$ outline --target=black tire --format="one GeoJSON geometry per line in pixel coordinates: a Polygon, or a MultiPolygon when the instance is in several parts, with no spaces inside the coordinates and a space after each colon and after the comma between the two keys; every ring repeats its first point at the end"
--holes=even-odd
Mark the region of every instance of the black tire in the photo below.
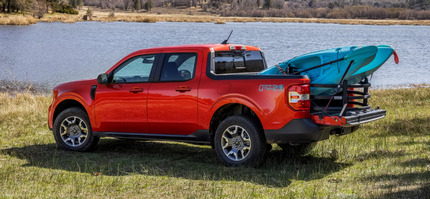
{"type": "Polygon", "coordinates": [[[284,152],[291,155],[295,155],[298,156],[303,155],[307,153],[313,149],[316,145],[316,142],[312,142],[314,143],[307,143],[303,144],[293,145],[286,143],[288,144],[277,144],[284,152]]]}
{"type": "Polygon", "coordinates": [[[72,107],[65,110],[60,113],[56,118],[53,125],[53,132],[55,140],[58,146],[64,149],[74,151],[89,151],[94,148],[99,140],[99,137],[93,135],[91,126],[90,121],[86,112],[81,109],[76,107],[72,107]],[[78,142],[78,144],[75,143],[78,142]]]}
{"type": "Polygon", "coordinates": [[[258,167],[263,163],[266,153],[267,144],[261,128],[259,128],[256,122],[252,118],[245,116],[231,116],[222,121],[219,125],[215,133],[214,140],[215,150],[217,155],[224,165],[229,166],[249,166],[258,167]],[[227,132],[232,132],[232,129],[236,129],[233,134],[227,132]],[[228,135],[235,135],[230,138],[227,139],[228,135]],[[227,143],[231,143],[231,146],[227,146],[227,143]],[[228,155],[229,152],[233,152],[232,154],[228,155]],[[227,147],[223,149],[223,145],[227,147]],[[236,151],[236,155],[233,153],[236,151]],[[224,132],[225,136],[223,137],[224,132]]]}
{"type": "Polygon", "coordinates": [[[266,151],[268,154],[272,149],[273,148],[271,144],[267,144],[266,151]]]}

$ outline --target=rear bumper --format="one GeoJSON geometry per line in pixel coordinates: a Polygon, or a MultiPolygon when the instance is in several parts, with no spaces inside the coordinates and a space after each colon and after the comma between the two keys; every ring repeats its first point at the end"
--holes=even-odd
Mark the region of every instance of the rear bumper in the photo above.
{"type": "Polygon", "coordinates": [[[387,111],[378,109],[369,109],[364,111],[351,111],[347,112],[347,116],[330,116],[314,114],[310,119],[296,119],[292,120],[280,129],[268,130],[264,130],[267,142],[271,144],[276,143],[308,143],[328,139],[331,134],[343,135],[351,133],[358,129],[359,125],[365,123],[377,120],[385,117],[387,111]]]}
{"type": "Polygon", "coordinates": [[[330,131],[334,128],[320,126],[316,124],[310,119],[293,119],[288,123],[280,129],[268,130],[264,130],[266,141],[271,144],[276,143],[306,143],[315,142],[321,140],[328,139],[330,131]]]}

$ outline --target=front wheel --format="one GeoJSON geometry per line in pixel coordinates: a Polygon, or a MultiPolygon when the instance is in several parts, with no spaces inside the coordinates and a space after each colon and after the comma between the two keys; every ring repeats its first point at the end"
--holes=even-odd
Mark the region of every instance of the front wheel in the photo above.
{"type": "Polygon", "coordinates": [[[54,122],[53,131],[54,137],[58,146],[67,150],[76,151],[88,151],[95,147],[99,139],[99,137],[94,136],[92,132],[91,125],[89,119],[87,115],[83,110],[79,108],[73,107],[74,108],[69,108],[61,112],[56,118],[54,122]]]}
{"type": "Polygon", "coordinates": [[[259,166],[263,162],[266,152],[267,144],[260,128],[256,124],[256,123],[252,118],[244,116],[231,116],[221,122],[216,131],[214,139],[215,151],[222,162],[227,166],[259,166]]]}

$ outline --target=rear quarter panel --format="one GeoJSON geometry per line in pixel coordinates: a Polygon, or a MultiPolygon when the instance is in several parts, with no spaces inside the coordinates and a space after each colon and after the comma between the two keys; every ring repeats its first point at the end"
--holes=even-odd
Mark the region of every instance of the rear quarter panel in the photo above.
{"type": "Polygon", "coordinates": [[[293,119],[300,118],[310,118],[309,111],[293,111],[288,105],[286,99],[286,94],[288,87],[294,84],[305,84],[309,83],[309,79],[304,78],[292,79],[286,79],[281,76],[275,79],[259,79],[259,75],[254,79],[220,80],[214,80],[202,74],[202,79],[199,88],[199,101],[198,105],[199,111],[199,123],[203,129],[208,129],[213,114],[221,107],[227,104],[234,103],[242,104],[248,107],[254,111],[260,120],[264,129],[279,129],[293,119]],[[273,90],[260,88],[265,85],[282,85],[283,89],[275,89],[273,90]]]}

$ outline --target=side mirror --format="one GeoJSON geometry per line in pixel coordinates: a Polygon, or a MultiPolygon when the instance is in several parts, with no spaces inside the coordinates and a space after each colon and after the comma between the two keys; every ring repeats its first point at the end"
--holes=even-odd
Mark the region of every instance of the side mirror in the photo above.
{"type": "Polygon", "coordinates": [[[99,84],[107,84],[108,82],[108,75],[105,73],[103,73],[99,75],[98,74],[97,81],[99,84]]]}

